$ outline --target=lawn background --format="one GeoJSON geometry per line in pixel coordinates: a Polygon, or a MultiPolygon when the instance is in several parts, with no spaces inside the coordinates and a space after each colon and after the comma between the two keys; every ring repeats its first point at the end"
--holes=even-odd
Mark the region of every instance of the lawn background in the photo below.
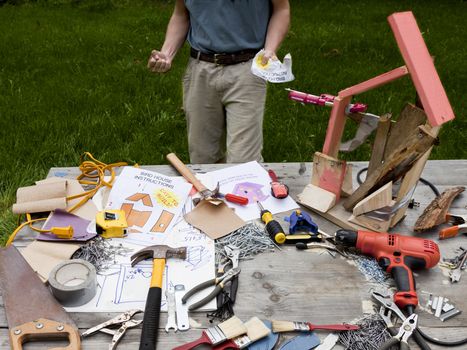
{"type": "MultiPolygon", "coordinates": [[[[173,8],[173,1],[115,0],[84,0],[28,1],[0,0],[0,66],[0,145],[2,152],[2,165],[0,169],[0,237],[6,237],[16,225],[11,211],[16,189],[43,178],[51,166],[78,166],[80,153],[88,151],[104,162],[126,161],[142,164],[165,164],[165,154],[175,152],[188,163],[185,121],[181,106],[181,79],[188,56],[188,46],[182,48],[169,74],[155,75],[147,71],[146,62],[151,49],[161,47],[164,37],[165,29],[173,8]]],[[[442,128],[439,145],[432,153],[431,159],[466,158],[465,136],[467,121],[463,90],[466,84],[467,3],[459,0],[377,1],[291,0],[292,21],[290,31],[278,54],[281,58],[288,52],[292,53],[295,82],[269,86],[264,127],[264,158],[266,162],[311,162],[313,152],[322,148],[330,109],[314,106],[303,106],[287,99],[286,87],[317,94],[324,93],[336,94],[340,90],[404,64],[386,19],[392,12],[413,10],[457,118],[442,128]]],[[[357,100],[368,104],[370,112],[377,114],[391,112],[396,117],[405,103],[414,101],[415,91],[408,77],[359,96],[357,100]]],[[[349,160],[368,160],[371,146],[367,144],[352,153],[340,156],[349,160]]],[[[355,129],[349,121],[346,135],[350,136],[355,129]]]]}

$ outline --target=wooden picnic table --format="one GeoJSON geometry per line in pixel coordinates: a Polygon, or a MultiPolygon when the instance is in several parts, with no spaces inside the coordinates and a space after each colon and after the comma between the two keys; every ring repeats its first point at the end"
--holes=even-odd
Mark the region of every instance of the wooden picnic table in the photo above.
{"type": "MultiPolygon", "coordinates": [[[[361,317],[372,309],[370,294],[377,284],[366,279],[354,264],[339,256],[334,258],[328,254],[320,254],[311,250],[299,251],[294,247],[288,246],[274,252],[260,254],[253,259],[240,262],[241,273],[237,299],[234,309],[236,315],[245,321],[253,316],[271,320],[309,321],[313,323],[337,323],[348,322],[361,317]]],[[[467,337],[467,277],[466,272],[458,283],[452,284],[445,269],[437,267],[430,270],[419,271],[415,273],[419,298],[423,299],[422,290],[448,298],[463,313],[443,323],[428,312],[423,304],[417,309],[420,327],[430,335],[450,341],[467,337]]],[[[440,192],[452,186],[467,185],[467,160],[428,161],[422,176],[436,185],[440,192]]],[[[310,181],[312,163],[266,163],[264,168],[271,168],[289,186],[291,195],[294,199],[310,181]]],[[[161,315],[158,349],[169,349],[198,338],[202,329],[211,326],[205,313],[191,313],[193,327],[188,331],[167,334],[164,330],[166,322],[166,312],[161,315]]],[[[421,206],[408,210],[406,218],[391,231],[413,235],[412,228],[415,221],[435,196],[430,188],[420,183],[417,187],[414,196],[421,206]]],[[[453,257],[455,249],[461,246],[467,247],[466,235],[443,241],[438,241],[436,229],[419,235],[438,242],[441,251],[442,257],[453,257]]],[[[72,317],[81,331],[107,320],[116,314],[106,313],[71,313],[72,317]]],[[[104,349],[108,347],[112,336],[99,333],[83,340],[82,349],[104,349]]],[[[141,328],[134,328],[127,331],[118,348],[123,349],[138,349],[141,328]]],[[[8,349],[7,323],[1,297],[0,300],[0,349],[8,349]]],[[[453,203],[450,212],[457,214],[467,213],[467,195],[462,193],[453,203]]],[[[78,174],[78,168],[52,168],[48,175],[75,178],[78,174]]],[[[333,233],[338,227],[308,210],[322,231],[333,233]]],[[[170,165],[144,166],[145,169],[156,171],[166,175],[178,175],[170,165]]],[[[188,166],[195,172],[206,172],[230,166],[226,164],[188,166]]],[[[27,245],[34,237],[21,235],[15,243],[19,246],[27,245]]],[[[354,176],[367,162],[354,162],[354,176]]],[[[44,349],[44,343],[28,345],[27,349],[44,349]]],[[[282,222],[286,212],[274,216],[282,222]]],[[[327,332],[318,332],[322,339],[327,332]]],[[[466,349],[466,345],[451,348],[466,349]]],[[[432,349],[443,349],[432,344],[432,349]]]]}

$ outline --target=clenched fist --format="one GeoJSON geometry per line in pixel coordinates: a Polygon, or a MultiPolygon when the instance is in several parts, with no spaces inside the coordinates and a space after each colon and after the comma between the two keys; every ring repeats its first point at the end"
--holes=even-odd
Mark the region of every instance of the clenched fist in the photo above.
{"type": "Polygon", "coordinates": [[[164,73],[171,69],[171,60],[163,53],[159,51],[155,50],[154,49],[151,53],[150,57],[149,57],[147,66],[150,71],[157,73],[164,73]]]}

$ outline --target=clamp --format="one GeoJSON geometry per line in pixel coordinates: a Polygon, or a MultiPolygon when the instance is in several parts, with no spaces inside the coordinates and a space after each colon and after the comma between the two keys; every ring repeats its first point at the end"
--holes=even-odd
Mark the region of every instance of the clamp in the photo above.
{"type": "Polygon", "coordinates": [[[456,236],[460,233],[467,233],[467,216],[449,214],[449,212],[446,216],[446,222],[450,222],[453,226],[443,229],[439,232],[439,240],[444,239],[451,238],[456,236]]]}
{"type": "Polygon", "coordinates": [[[284,217],[285,221],[289,222],[290,226],[289,227],[289,233],[294,234],[297,232],[309,232],[313,234],[318,234],[318,226],[312,219],[310,215],[306,212],[302,212],[302,211],[298,209],[293,211],[293,213],[288,217],[284,217]]]}
{"type": "Polygon", "coordinates": [[[408,345],[408,340],[412,334],[416,329],[417,325],[418,315],[412,314],[411,316],[407,317],[405,321],[404,321],[399,329],[398,333],[387,341],[381,346],[379,350],[387,350],[396,345],[399,344],[400,350],[409,350],[410,348],[409,343],[408,345]]]}
{"type": "Polygon", "coordinates": [[[223,291],[226,284],[236,278],[239,274],[241,270],[238,268],[232,268],[222,276],[206,281],[194,287],[184,295],[182,299],[182,303],[185,304],[190,297],[206,288],[211,286],[215,286],[214,290],[207,296],[199,301],[190,305],[188,309],[192,311],[201,307],[205,305],[223,291]]]}
{"type": "Polygon", "coordinates": [[[124,335],[127,329],[135,327],[142,323],[142,320],[136,320],[132,318],[136,314],[144,312],[138,309],[132,309],[113,318],[96,326],[89,329],[81,334],[83,338],[93,334],[98,331],[108,334],[113,335],[113,337],[108,349],[112,350],[116,349],[118,343],[124,335]],[[110,329],[106,327],[110,326],[114,326],[116,325],[120,325],[120,328],[116,329],[110,329]]]}

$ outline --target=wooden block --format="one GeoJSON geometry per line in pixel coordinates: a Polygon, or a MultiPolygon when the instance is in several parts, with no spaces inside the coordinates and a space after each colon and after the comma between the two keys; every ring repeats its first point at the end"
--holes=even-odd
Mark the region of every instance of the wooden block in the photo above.
{"type": "Polygon", "coordinates": [[[415,19],[412,12],[408,11],[406,12],[395,13],[388,17],[388,21],[390,25],[402,55],[410,74],[431,126],[438,126],[450,120],[454,119],[455,116],[439,77],[415,19]]]}
{"type": "Polygon", "coordinates": [[[408,70],[406,66],[402,66],[385,73],[358,84],[343,90],[339,92],[339,97],[343,98],[346,97],[356,95],[378,87],[400,78],[408,74],[408,70]]]}
{"type": "Polygon", "coordinates": [[[383,221],[379,220],[366,216],[364,214],[359,216],[353,216],[355,215],[350,216],[349,221],[358,225],[377,232],[388,232],[390,225],[391,220],[383,221]]]}
{"type": "Polygon", "coordinates": [[[357,203],[353,209],[353,215],[356,217],[365,213],[390,205],[392,200],[392,181],[391,181],[357,203]]]}
{"type": "Polygon", "coordinates": [[[339,200],[346,172],[346,162],[341,160],[336,159],[320,152],[315,152],[313,160],[313,170],[311,184],[321,188],[329,192],[334,193],[337,201],[339,200]]]}
{"type": "Polygon", "coordinates": [[[384,159],[384,154],[388,138],[388,134],[391,126],[391,114],[386,114],[381,116],[378,125],[376,132],[375,138],[367,171],[367,176],[373,172],[377,167],[381,165],[384,159]]]}
{"type": "Polygon", "coordinates": [[[409,171],[414,162],[422,156],[435,142],[435,138],[425,126],[419,126],[406,141],[401,141],[399,146],[373,173],[368,176],[363,184],[348,198],[344,201],[344,207],[348,210],[352,210],[355,205],[366,196],[388,182],[398,179],[409,171]]]}
{"type": "Polygon", "coordinates": [[[336,201],[336,197],[334,193],[329,192],[319,187],[312,184],[308,184],[298,196],[298,202],[306,206],[314,209],[322,213],[326,212],[335,205],[336,201]]]}
{"type": "Polygon", "coordinates": [[[353,167],[352,164],[347,164],[343,182],[341,190],[341,196],[344,197],[349,197],[353,192],[353,180],[352,171],[353,167]]]}
{"type": "Polygon", "coordinates": [[[341,140],[346,120],[345,110],[351,99],[351,96],[343,98],[337,97],[335,98],[327,128],[325,141],[323,147],[323,153],[332,157],[337,158],[341,140]]]}

